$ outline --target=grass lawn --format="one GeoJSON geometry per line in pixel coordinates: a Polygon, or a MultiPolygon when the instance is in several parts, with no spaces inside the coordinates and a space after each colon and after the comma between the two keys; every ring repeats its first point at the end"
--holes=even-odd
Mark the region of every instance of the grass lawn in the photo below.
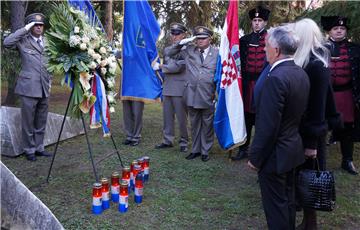
{"type": "MultiPolygon", "coordinates": [[[[136,205],[133,200],[133,192],[129,197],[129,208],[127,213],[121,215],[117,210],[117,204],[111,203],[111,209],[98,216],[91,214],[93,174],[86,143],[85,136],[80,136],[63,142],[59,145],[49,185],[45,182],[48,170],[51,162],[51,158],[40,158],[35,162],[28,162],[24,156],[13,158],[2,157],[2,162],[37,196],[45,203],[60,221],[66,229],[266,229],[266,222],[261,203],[260,193],[256,174],[247,167],[246,161],[232,162],[228,161],[228,154],[222,151],[216,142],[210,154],[210,161],[203,163],[200,158],[190,161],[185,159],[186,154],[180,153],[178,144],[174,148],[163,150],[155,150],[154,146],[162,141],[162,109],[160,104],[153,104],[145,105],[142,136],[140,145],[136,147],[129,147],[121,144],[124,138],[121,101],[117,103],[116,113],[112,114],[111,121],[112,134],[125,164],[129,164],[132,160],[145,155],[150,156],[150,181],[145,185],[143,201],[141,205],[136,205]]],[[[321,212],[318,219],[319,229],[359,229],[360,223],[360,176],[353,176],[346,173],[339,168],[341,159],[339,151],[339,145],[333,145],[329,148],[328,159],[328,169],[334,171],[336,179],[337,203],[336,209],[331,213],[321,212]]],[[[97,164],[98,174],[109,178],[112,172],[121,170],[121,166],[115,153],[102,160],[105,156],[114,151],[111,139],[102,137],[102,129],[89,131],[95,161],[102,161],[97,164]]],[[[54,81],[50,103],[50,111],[63,114],[70,92],[59,86],[59,82],[54,81]]],[[[360,169],[360,145],[356,144],[354,156],[354,162],[360,169]]],[[[302,213],[297,212],[297,224],[301,221],[302,213]]],[[[55,149],[53,145],[46,148],[51,152],[55,149]]]]}

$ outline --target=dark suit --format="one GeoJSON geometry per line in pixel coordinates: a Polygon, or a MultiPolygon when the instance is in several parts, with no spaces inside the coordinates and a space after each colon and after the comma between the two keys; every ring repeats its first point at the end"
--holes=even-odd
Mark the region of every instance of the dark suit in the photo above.
{"type": "Polygon", "coordinates": [[[21,28],[4,39],[4,47],[9,48],[17,48],[20,54],[22,62],[22,69],[16,82],[15,93],[20,95],[22,106],[21,110],[22,118],[22,139],[23,149],[26,154],[34,154],[35,151],[42,152],[44,151],[43,139],[44,139],[48,110],[48,99],[50,92],[51,76],[47,70],[47,60],[43,49],[35,40],[25,28],[21,28]]]}
{"type": "Polygon", "coordinates": [[[293,229],[295,225],[294,180],[294,168],[304,162],[304,152],[300,135],[298,129],[303,114],[306,108],[310,86],[308,77],[302,68],[298,66],[292,61],[285,61],[275,66],[270,72],[264,83],[263,88],[256,102],[256,110],[255,135],[250,150],[249,159],[252,164],[259,169],[258,175],[264,209],[266,216],[269,229],[293,229]]]}

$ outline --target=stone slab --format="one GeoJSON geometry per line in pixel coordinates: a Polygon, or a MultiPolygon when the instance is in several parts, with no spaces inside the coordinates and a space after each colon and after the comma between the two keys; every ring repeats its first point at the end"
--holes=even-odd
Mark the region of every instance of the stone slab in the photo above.
{"type": "MultiPolygon", "coordinates": [[[[1,133],[1,154],[14,157],[22,154],[21,135],[21,113],[20,108],[2,106],[1,109],[0,127],[1,133]]],[[[64,116],[57,114],[53,113],[49,113],[48,116],[44,140],[44,145],[47,146],[56,143],[60,130],[62,121],[64,116]]],[[[81,120],[67,117],[65,122],[63,131],[61,136],[61,140],[65,140],[79,135],[84,134],[84,132],[81,120]]]]}
{"type": "Polygon", "coordinates": [[[19,229],[24,230],[28,229],[41,230],[47,229],[56,230],[60,230],[64,229],[62,225],[59,221],[43,202],[34,195],[12,172],[0,161],[1,167],[1,227],[7,229],[19,229]]]}

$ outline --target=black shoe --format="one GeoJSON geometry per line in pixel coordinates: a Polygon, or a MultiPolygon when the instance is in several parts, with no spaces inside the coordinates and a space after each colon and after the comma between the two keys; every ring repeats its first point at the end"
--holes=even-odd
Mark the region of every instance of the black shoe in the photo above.
{"type": "Polygon", "coordinates": [[[48,151],[37,152],[36,150],[35,154],[36,156],[40,156],[51,157],[52,155],[53,154],[46,152],[48,151]]]}
{"type": "Polygon", "coordinates": [[[133,142],[131,140],[125,139],[127,140],[123,141],[123,144],[125,145],[129,145],[133,142]]]}
{"type": "Polygon", "coordinates": [[[198,153],[191,153],[185,158],[188,160],[190,160],[200,156],[202,154],[198,153]]]}
{"type": "Polygon", "coordinates": [[[140,141],[141,140],[136,140],[138,141],[131,141],[130,146],[135,146],[139,145],[140,141]]]}
{"type": "Polygon", "coordinates": [[[155,149],[159,149],[170,148],[174,146],[172,144],[168,144],[162,143],[160,144],[155,146],[155,149]]]}
{"type": "Polygon", "coordinates": [[[26,157],[27,160],[30,161],[36,161],[37,159],[35,155],[36,154],[27,154],[26,157]]]}
{"type": "Polygon", "coordinates": [[[349,173],[353,175],[357,175],[359,173],[356,170],[356,169],[352,161],[343,161],[341,165],[341,168],[345,170],[349,173]]]}
{"type": "Polygon", "coordinates": [[[202,161],[205,162],[209,160],[210,159],[208,155],[202,155],[201,158],[202,161]]]}
{"type": "Polygon", "coordinates": [[[232,157],[231,156],[231,160],[235,161],[239,161],[248,157],[248,155],[247,150],[239,150],[239,151],[236,156],[232,157]]]}
{"type": "Polygon", "coordinates": [[[188,150],[187,146],[180,146],[180,152],[184,152],[184,153],[188,151],[188,150]]]}

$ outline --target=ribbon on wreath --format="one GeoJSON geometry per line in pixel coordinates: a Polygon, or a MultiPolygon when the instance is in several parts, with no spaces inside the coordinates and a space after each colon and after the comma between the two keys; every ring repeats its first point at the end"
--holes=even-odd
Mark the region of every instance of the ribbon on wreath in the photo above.
{"type": "Polygon", "coordinates": [[[106,137],[111,136],[109,126],[110,128],[110,117],[108,101],[107,100],[105,87],[103,82],[101,78],[98,74],[99,73],[94,72],[94,76],[92,80],[91,92],[96,98],[96,100],[93,106],[91,107],[90,112],[90,128],[93,129],[97,128],[102,127],[104,135],[104,137],[106,137]]]}

